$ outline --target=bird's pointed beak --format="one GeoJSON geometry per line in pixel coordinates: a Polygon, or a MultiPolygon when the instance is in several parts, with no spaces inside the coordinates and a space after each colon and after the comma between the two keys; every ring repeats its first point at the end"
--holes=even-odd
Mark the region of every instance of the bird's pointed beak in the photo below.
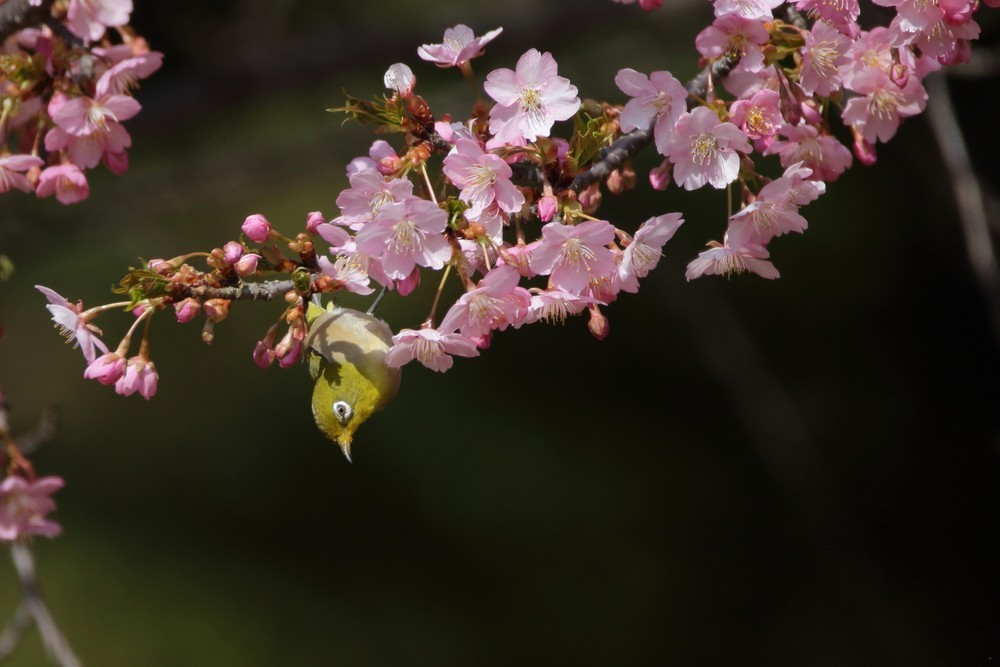
{"type": "Polygon", "coordinates": [[[348,462],[352,462],[350,451],[352,442],[352,438],[350,433],[345,431],[341,433],[337,440],[338,443],[348,462]]]}

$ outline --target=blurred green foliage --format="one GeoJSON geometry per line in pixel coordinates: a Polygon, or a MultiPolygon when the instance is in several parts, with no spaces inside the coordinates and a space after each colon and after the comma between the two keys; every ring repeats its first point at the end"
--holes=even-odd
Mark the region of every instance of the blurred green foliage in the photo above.
{"type": "MultiPolygon", "coordinates": [[[[82,380],[83,361],[51,328],[38,282],[91,305],[111,299],[110,288],[137,260],[223,245],[249,213],[263,212],[280,230],[298,230],[313,209],[333,216],[347,161],[367,152],[368,130],[322,110],[343,103],[342,91],[378,93],[384,69],[397,60],[409,63],[432,110],[459,114],[472,102],[464,80],[416,59],[415,49],[461,21],[480,31],[503,24],[505,32],[474,65],[480,77],[532,47],[550,51],[583,95],[623,101],[612,80],[618,68],[669,69],[683,79],[695,73],[694,35],[710,14],[708,4],[672,6],[650,15],[603,0],[568,3],[271,3],[137,3],[135,27],[166,55],[164,68],[138,91],[145,110],[127,125],[134,139],[128,175],[93,174],[91,199],[73,207],[6,194],[0,210],[0,248],[19,268],[0,288],[0,378],[16,429],[27,431],[48,401],[62,407],[58,435],[34,460],[40,474],[63,474],[68,484],[56,497],[63,536],[37,542],[39,574],[53,614],[88,665],[314,665],[984,664],[997,626],[985,538],[997,521],[997,353],[979,293],[968,270],[958,223],[921,120],[909,121],[873,168],[856,167],[806,211],[809,231],[771,244],[782,279],[683,280],[684,265],[725,227],[721,192],[652,192],[643,181],[656,156],[640,157],[638,191],[607,200],[603,215],[626,226],[678,209],[687,220],[642,289],[607,308],[612,333],[601,343],[588,336],[585,319],[500,333],[479,360],[460,359],[444,376],[408,365],[399,398],[358,433],[353,466],[312,425],[306,368],[260,370],[250,362],[251,350],[281,309],[275,304],[239,304],[206,348],[196,327],[154,318],[151,352],[162,376],[159,394],[149,403],[82,380]]],[[[379,311],[395,328],[416,325],[427,312],[435,279],[407,298],[390,293],[379,311]]],[[[0,623],[17,600],[12,568],[0,566],[0,623]]],[[[34,634],[10,664],[46,664],[34,634]]],[[[128,318],[110,313],[99,321],[112,345],[128,318]]]]}

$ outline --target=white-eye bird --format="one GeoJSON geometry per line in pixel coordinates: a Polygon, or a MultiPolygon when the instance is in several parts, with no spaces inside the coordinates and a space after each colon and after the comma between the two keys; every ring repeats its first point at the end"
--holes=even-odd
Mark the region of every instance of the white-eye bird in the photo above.
{"type": "Polygon", "coordinates": [[[312,399],[312,410],[318,428],[339,446],[349,461],[352,439],[356,429],[376,411],[382,409],[394,398],[400,385],[401,373],[400,368],[389,368],[384,359],[392,344],[392,330],[383,320],[356,310],[331,305],[324,309],[314,303],[309,305],[307,316],[309,328],[303,345],[308,352],[309,371],[315,383],[312,399]]]}

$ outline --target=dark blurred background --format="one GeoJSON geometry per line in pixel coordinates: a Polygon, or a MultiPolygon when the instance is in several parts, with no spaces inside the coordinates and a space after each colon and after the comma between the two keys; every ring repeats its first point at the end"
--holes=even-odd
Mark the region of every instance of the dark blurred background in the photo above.
{"type": "MultiPolygon", "coordinates": [[[[166,56],[164,67],[136,93],[144,111],[126,124],[134,140],[128,175],[92,171],[92,197],[75,207],[13,194],[1,200],[0,249],[17,263],[13,279],[0,285],[0,379],[16,431],[30,431],[46,403],[61,407],[58,435],[34,460],[40,473],[65,476],[57,513],[64,535],[35,543],[41,583],[57,620],[87,665],[987,665],[998,658],[996,564],[1000,435],[1000,365],[984,294],[974,279],[946,174],[924,118],[908,120],[872,168],[856,166],[805,212],[810,230],[771,243],[781,280],[710,277],[686,284],[683,267],[724,228],[725,203],[718,191],[653,193],[643,182],[654,156],[640,157],[638,192],[608,201],[601,213],[624,227],[675,209],[687,219],[638,295],[624,295],[607,310],[612,330],[603,343],[590,338],[583,318],[500,333],[479,360],[461,359],[443,376],[411,364],[395,404],[362,427],[351,466],[312,424],[306,368],[259,370],[249,352],[281,308],[275,304],[239,304],[207,348],[194,324],[154,323],[151,351],[162,376],[154,401],[122,397],[81,377],[83,361],[53,330],[37,282],[91,305],[112,300],[109,288],[140,259],[211,248],[237,236],[243,217],[260,211],[282,230],[299,230],[312,209],[333,216],[347,161],[366,152],[372,133],[324,109],[380,91],[382,73],[392,62],[408,62],[433,110],[461,115],[470,104],[468,87],[455,70],[438,70],[415,55],[455,23],[506,30],[474,66],[480,79],[532,47],[550,51],[584,96],[625,101],[612,82],[618,68],[669,69],[685,80],[697,71],[693,37],[710,19],[709,3],[673,3],[650,15],[606,1],[373,3],[235,1],[155,3],[138,1],[132,25],[166,56]]],[[[988,186],[996,187],[995,136],[983,96],[997,81],[954,83],[960,117],[988,186]]],[[[408,299],[389,294],[379,312],[396,328],[418,324],[432,299],[433,279],[408,299]]],[[[13,569],[0,566],[0,619],[9,618],[17,600],[13,569]]],[[[37,635],[31,635],[10,664],[45,664],[37,635]]],[[[110,313],[99,320],[112,347],[129,321],[110,313]]]]}

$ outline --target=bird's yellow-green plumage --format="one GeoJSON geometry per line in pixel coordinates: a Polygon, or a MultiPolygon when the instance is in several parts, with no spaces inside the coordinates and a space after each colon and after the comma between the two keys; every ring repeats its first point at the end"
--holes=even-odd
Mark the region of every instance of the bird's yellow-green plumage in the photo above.
{"type": "Polygon", "coordinates": [[[392,331],[384,321],[371,315],[348,308],[335,307],[325,310],[311,303],[307,315],[309,329],[304,343],[309,355],[309,371],[315,382],[312,400],[312,410],[319,429],[338,444],[349,460],[353,435],[358,427],[376,411],[385,407],[397,393],[401,376],[400,369],[387,366],[383,358],[392,346],[392,331]]]}

